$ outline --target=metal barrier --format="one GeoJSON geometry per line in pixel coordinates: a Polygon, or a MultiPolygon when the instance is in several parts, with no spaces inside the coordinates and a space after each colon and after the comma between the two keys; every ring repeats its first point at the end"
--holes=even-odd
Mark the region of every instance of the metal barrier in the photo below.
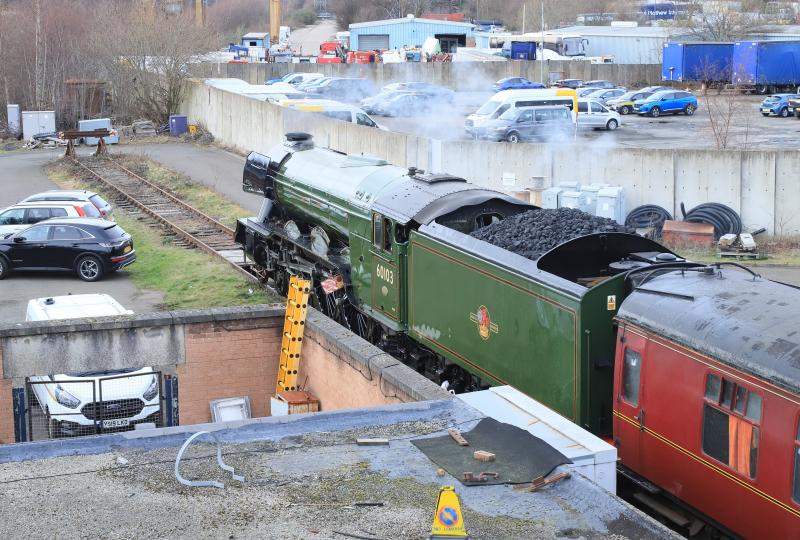
{"type": "Polygon", "coordinates": [[[14,396],[14,405],[16,424],[14,431],[18,442],[99,434],[133,430],[137,424],[153,424],[156,428],[177,423],[177,379],[169,376],[169,397],[165,396],[164,387],[165,379],[159,371],[146,372],[124,373],[117,375],[83,374],[79,377],[61,379],[57,376],[28,377],[25,383],[24,396],[18,392],[14,396]]]}

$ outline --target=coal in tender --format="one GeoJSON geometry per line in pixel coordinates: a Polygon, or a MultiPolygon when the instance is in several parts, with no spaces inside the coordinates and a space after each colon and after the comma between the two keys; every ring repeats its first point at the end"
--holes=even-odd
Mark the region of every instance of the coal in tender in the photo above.
{"type": "Polygon", "coordinates": [[[537,209],[515,215],[472,232],[471,236],[530,259],[535,260],[554,247],[574,238],[594,233],[609,232],[633,232],[633,230],[610,219],[591,215],[576,209],[561,208],[557,209],[537,209]]]}

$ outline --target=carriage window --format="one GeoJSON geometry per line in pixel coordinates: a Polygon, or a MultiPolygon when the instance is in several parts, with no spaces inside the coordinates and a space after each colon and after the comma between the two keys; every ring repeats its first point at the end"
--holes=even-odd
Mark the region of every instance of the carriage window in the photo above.
{"type": "Polygon", "coordinates": [[[638,406],[639,401],[641,361],[641,357],[640,353],[626,347],[624,355],[623,374],[623,383],[622,396],[624,400],[634,406],[638,406]]]}
{"type": "Polygon", "coordinates": [[[798,426],[795,443],[793,448],[794,454],[793,463],[794,461],[792,492],[792,496],[795,502],[800,503],[800,422],[798,426]]]}
{"type": "Polygon", "coordinates": [[[719,391],[720,378],[710,374],[706,382],[706,401],[704,405],[703,420],[702,449],[706,454],[742,474],[752,478],[756,477],[759,440],[759,426],[762,410],[762,399],[760,395],[749,391],[744,387],[726,379],[721,380],[721,396],[719,391]]]}
{"type": "Polygon", "coordinates": [[[373,245],[380,249],[383,237],[382,228],[382,218],[379,214],[375,213],[373,216],[373,245]]]}

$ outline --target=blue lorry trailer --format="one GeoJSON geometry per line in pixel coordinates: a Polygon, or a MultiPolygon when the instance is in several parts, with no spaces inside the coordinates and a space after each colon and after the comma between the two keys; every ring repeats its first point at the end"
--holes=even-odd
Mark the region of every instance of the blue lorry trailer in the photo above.
{"type": "Polygon", "coordinates": [[[743,41],[734,43],[733,56],[733,72],[732,81],[735,85],[743,87],[751,87],[760,94],[781,92],[782,90],[795,92],[800,84],[800,41],[743,41]]]}
{"type": "Polygon", "coordinates": [[[663,49],[662,80],[667,81],[717,83],[730,83],[732,74],[732,65],[734,44],[730,42],[666,42],[663,49]]]}

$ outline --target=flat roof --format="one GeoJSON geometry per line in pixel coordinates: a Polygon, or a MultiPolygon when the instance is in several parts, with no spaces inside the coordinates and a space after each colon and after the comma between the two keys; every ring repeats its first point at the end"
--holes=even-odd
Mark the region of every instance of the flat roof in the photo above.
{"type": "Polygon", "coordinates": [[[402,18],[373,21],[349,24],[350,29],[366,28],[368,27],[395,24],[410,24],[417,23],[453,26],[467,28],[473,28],[475,25],[471,23],[419,18],[415,17],[406,17],[402,18]]]}
{"type": "Polygon", "coordinates": [[[473,537],[550,538],[561,537],[678,538],[664,527],[579,474],[533,493],[503,485],[465,486],[449,475],[437,476],[437,466],[410,442],[415,438],[443,435],[450,426],[467,431],[486,415],[458,399],[360,409],[153,430],[0,447],[0,482],[3,494],[4,518],[0,524],[0,536],[11,537],[23,529],[29,537],[52,536],[53,531],[69,530],[94,536],[151,537],[193,536],[228,537],[333,538],[342,533],[370,538],[428,537],[440,486],[453,485],[460,497],[466,528],[473,537]],[[178,448],[189,435],[202,430],[213,430],[222,443],[223,460],[246,480],[237,482],[216,465],[215,446],[200,439],[187,450],[181,465],[181,474],[188,479],[210,479],[225,483],[224,489],[181,486],[174,478],[174,462],[178,448]],[[357,446],[356,438],[386,437],[391,442],[382,446],[357,446]]]}
{"type": "Polygon", "coordinates": [[[655,27],[641,26],[636,27],[598,26],[583,26],[577,25],[545,31],[545,35],[562,35],[567,34],[574,35],[589,36],[593,35],[598,36],[642,37],[662,37],[667,38],[672,36],[685,35],[690,33],[689,29],[677,27],[663,27],[659,26],[655,27]]]}

